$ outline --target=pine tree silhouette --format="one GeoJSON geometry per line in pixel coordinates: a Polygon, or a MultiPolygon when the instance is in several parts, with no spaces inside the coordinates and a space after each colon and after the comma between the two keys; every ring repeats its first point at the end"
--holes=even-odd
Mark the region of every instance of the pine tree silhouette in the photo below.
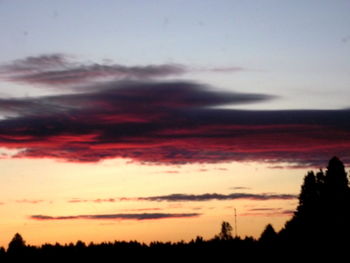
{"type": "Polygon", "coordinates": [[[313,244],[319,247],[323,247],[329,244],[343,244],[341,240],[348,239],[350,232],[350,193],[347,176],[344,165],[337,157],[333,157],[329,162],[325,173],[321,170],[316,175],[311,171],[305,176],[299,197],[299,204],[292,219],[288,221],[280,233],[281,238],[291,243],[298,243],[302,245],[309,244],[313,244]]]}
{"type": "Polygon", "coordinates": [[[277,234],[275,230],[271,224],[268,224],[265,228],[261,235],[259,239],[259,243],[260,242],[264,244],[270,245],[274,245],[277,240],[277,234]]]}

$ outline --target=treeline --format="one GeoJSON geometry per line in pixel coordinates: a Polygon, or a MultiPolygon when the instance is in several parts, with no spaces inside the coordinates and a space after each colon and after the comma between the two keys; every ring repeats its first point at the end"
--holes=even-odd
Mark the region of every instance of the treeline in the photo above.
{"type": "MultiPolygon", "coordinates": [[[[233,252],[236,258],[256,258],[251,252],[258,250],[259,244],[255,239],[248,237],[244,239],[238,238],[233,238],[230,233],[221,233],[208,241],[199,236],[189,242],[153,242],[149,244],[141,243],[134,241],[127,242],[123,241],[107,242],[96,244],[93,243],[87,244],[81,241],[64,245],[58,244],[45,244],[41,246],[36,246],[26,245],[20,234],[16,234],[10,243],[7,250],[1,248],[0,258],[0,262],[18,262],[28,260],[38,262],[71,262],[76,261],[81,262],[86,260],[94,262],[101,262],[105,261],[112,262],[197,262],[231,262],[233,252]]],[[[223,221],[223,225],[228,223],[223,221]]]]}
{"type": "Polygon", "coordinates": [[[149,244],[140,243],[136,241],[127,242],[119,241],[96,244],[92,243],[86,244],[81,241],[65,245],[57,244],[45,244],[41,246],[28,246],[20,234],[16,234],[9,244],[7,250],[0,248],[0,262],[20,262],[26,260],[38,262],[71,262],[76,261],[80,262],[85,260],[100,262],[106,261],[111,262],[234,262],[241,260],[248,262],[259,260],[265,260],[282,262],[311,260],[313,263],[317,260],[323,260],[330,257],[334,263],[337,258],[348,257],[347,252],[350,245],[350,191],[347,174],[343,164],[337,157],[330,159],[326,172],[321,171],[315,173],[311,171],[305,176],[299,197],[299,204],[292,218],[287,222],[282,230],[277,233],[269,223],[258,239],[233,237],[231,225],[227,222],[222,222],[220,233],[210,240],[205,240],[200,236],[188,242],[153,242],[149,244]]]}

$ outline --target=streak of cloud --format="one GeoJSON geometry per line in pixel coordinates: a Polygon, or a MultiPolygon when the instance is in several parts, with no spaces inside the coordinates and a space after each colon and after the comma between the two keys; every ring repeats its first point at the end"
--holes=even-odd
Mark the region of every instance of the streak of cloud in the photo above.
{"type": "Polygon", "coordinates": [[[197,194],[199,195],[191,194],[174,194],[157,196],[143,197],[138,197],[137,200],[150,201],[156,201],[179,202],[197,202],[215,200],[228,200],[245,199],[261,201],[272,200],[287,200],[296,199],[298,195],[288,194],[269,194],[265,193],[261,194],[239,193],[224,194],[210,193],[204,194],[197,194]]]}
{"type": "Polygon", "coordinates": [[[14,201],[17,203],[26,204],[37,204],[45,202],[44,200],[36,200],[24,199],[20,199],[22,200],[18,200],[14,201]]]}
{"type": "Polygon", "coordinates": [[[234,186],[236,187],[231,187],[228,189],[235,190],[248,190],[252,188],[241,186],[234,186]]]}
{"type": "Polygon", "coordinates": [[[125,213],[119,214],[103,214],[87,215],[65,216],[56,216],[38,215],[34,215],[30,216],[30,219],[43,221],[50,220],[151,220],[158,219],[181,218],[188,218],[197,217],[202,214],[196,213],[137,213],[133,214],[125,213]]]}
{"type": "Polygon", "coordinates": [[[96,203],[112,203],[118,201],[114,198],[104,198],[90,199],[86,199],[74,198],[67,201],[70,203],[85,203],[89,202],[96,203]]]}
{"type": "Polygon", "coordinates": [[[279,208],[254,208],[244,213],[240,213],[239,216],[253,216],[272,217],[289,217],[293,215],[295,211],[294,210],[279,208]]]}

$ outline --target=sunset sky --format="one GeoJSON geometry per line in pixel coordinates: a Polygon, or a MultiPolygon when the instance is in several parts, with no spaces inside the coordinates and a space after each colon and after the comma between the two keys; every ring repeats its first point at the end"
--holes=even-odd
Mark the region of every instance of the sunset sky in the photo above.
{"type": "Polygon", "coordinates": [[[1,0],[0,5],[0,168],[1,187],[0,196],[0,246],[6,246],[17,231],[30,244],[107,241],[122,240],[154,241],[187,241],[199,235],[209,239],[219,232],[221,222],[225,220],[234,225],[235,208],[237,212],[237,235],[258,237],[268,222],[279,230],[292,215],[303,178],[308,170],[323,168],[334,154],[350,166],[350,2],[346,0],[245,1],[227,0],[146,0],[138,1],[77,0],[45,1],[1,0]]]}

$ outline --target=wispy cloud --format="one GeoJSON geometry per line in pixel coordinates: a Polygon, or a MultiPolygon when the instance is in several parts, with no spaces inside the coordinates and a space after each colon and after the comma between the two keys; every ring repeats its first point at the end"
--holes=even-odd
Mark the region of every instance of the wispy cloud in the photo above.
{"type": "Polygon", "coordinates": [[[207,70],[209,71],[223,73],[230,73],[242,71],[248,70],[247,69],[240,67],[234,67],[230,66],[232,67],[214,67],[207,70]]]}
{"type": "Polygon", "coordinates": [[[152,220],[157,219],[180,218],[188,218],[197,217],[202,214],[196,213],[134,213],[136,214],[128,213],[122,213],[120,214],[104,214],[86,215],[64,216],[56,216],[38,215],[34,215],[30,216],[31,219],[38,220],[78,220],[76,219],[83,220],[152,220]]]}
{"type": "Polygon", "coordinates": [[[136,66],[130,66],[113,63],[112,62],[106,63],[82,62],[75,61],[72,56],[58,53],[56,54],[51,54],[32,56],[10,62],[6,64],[0,65],[0,77],[9,81],[20,82],[25,83],[40,84],[51,87],[61,87],[85,83],[89,81],[108,79],[120,80],[123,79],[137,79],[141,80],[166,77],[171,76],[176,76],[187,73],[194,72],[232,73],[246,70],[245,68],[234,66],[203,68],[197,68],[189,67],[179,64],[142,65],[136,66]]]}
{"type": "MultiPolygon", "coordinates": [[[[104,203],[108,202],[112,203],[116,202],[133,201],[144,201],[159,202],[163,201],[168,202],[198,202],[216,200],[221,201],[242,199],[251,200],[261,201],[274,200],[293,200],[297,199],[298,195],[293,194],[277,193],[247,193],[242,192],[238,193],[225,194],[215,193],[193,194],[176,193],[166,195],[152,196],[126,197],[115,197],[105,198],[89,199],[73,198],[68,200],[68,203],[104,203]]],[[[244,187],[237,187],[240,189],[247,189],[244,187]]],[[[168,208],[174,208],[173,206],[168,208]]]]}
{"type": "Polygon", "coordinates": [[[163,77],[182,74],[186,72],[185,66],[174,64],[151,65],[141,66],[128,66],[117,64],[85,63],[80,63],[74,62],[67,56],[63,54],[53,54],[51,55],[44,55],[33,57],[29,57],[11,62],[9,64],[0,66],[0,76],[10,81],[38,84],[42,84],[55,87],[70,84],[79,84],[94,80],[106,78],[119,79],[143,79],[163,77]]]}
{"type": "Polygon", "coordinates": [[[17,203],[26,204],[37,204],[45,202],[45,200],[36,200],[32,199],[34,200],[30,199],[20,199],[22,200],[18,200],[14,201],[17,203]]]}
{"type": "Polygon", "coordinates": [[[8,74],[12,75],[21,74],[26,74],[34,73],[39,71],[50,70],[61,68],[70,65],[69,59],[66,55],[57,53],[58,54],[52,54],[35,56],[31,56],[21,59],[16,60],[6,64],[0,66],[0,73],[4,75],[8,74]]]}
{"type": "Polygon", "coordinates": [[[155,207],[151,207],[149,208],[143,208],[125,209],[122,211],[128,211],[128,212],[132,211],[137,212],[152,211],[159,211],[164,210],[163,208],[155,207]]]}
{"type": "Polygon", "coordinates": [[[279,208],[252,208],[254,209],[250,209],[246,212],[238,214],[240,215],[238,216],[255,216],[274,217],[286,217],[291,216],[294,214],[294,210],[279,208]]]}
{"type": "Polygon", "coordinates": [[[85,203],[89,202],[98,203],[112,203],[117,201],[117,199],[113,198],[104,198],[90,199],[86,199],[74,198],[67,201],[70,203],[85,203]]]}
{"type": "Polygon", "coordinates": [[[179,171],[173,170],[167,170],[169,171],[160,172],[162,173],[175,174],[179,173],[179,171]]]}
{"type": "Polygon", "coordinates": [[[270,194],[264,193],[260,194],[240,193],[223,194],[211,193],[207,193],[205,194],[197,194],[199,195],[191,194],[175,194],[156,196],[144,197],[140,197],[136,198],[137,200],[152,201],[157,201],[180,202],[186,201],[195,202],[200,201],[221,200],[227,200],[246,199],[263,201],[268,200],[287,200],[296,199],[298,195],[288,194],[270,194]]]}
{"type": "Polygon", "coordinates": [[[235,187],[231,187],[228,189],[235,190],[248,190],[252,188],[241,186],[233,186],[235,187]]]}

